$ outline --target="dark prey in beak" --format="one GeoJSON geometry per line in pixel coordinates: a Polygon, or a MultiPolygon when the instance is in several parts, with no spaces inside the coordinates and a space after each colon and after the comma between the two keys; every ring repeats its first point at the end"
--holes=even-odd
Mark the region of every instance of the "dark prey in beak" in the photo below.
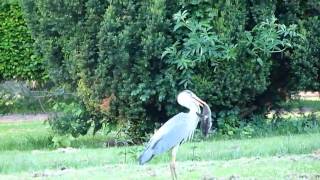
{"type": "Polygon", "coordinates": [[[204,136],[207,137],[211,129],[212,125],[212,120],[210,107],[206,104],[204,104],[203,107],[202,113],[198,115],[200,119],[200,128],[204,136]]]}

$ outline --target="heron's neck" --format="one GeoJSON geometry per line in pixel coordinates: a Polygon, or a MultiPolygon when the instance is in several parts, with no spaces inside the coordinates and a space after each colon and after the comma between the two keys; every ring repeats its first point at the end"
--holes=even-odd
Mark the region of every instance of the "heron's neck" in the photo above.
{"type": "Polygon", "coordinates": [[[188,105],[190,106],[188,107],[189,109],[189,113],[200,113],[200,108],[197,104],[193,103],[188,105]]]}

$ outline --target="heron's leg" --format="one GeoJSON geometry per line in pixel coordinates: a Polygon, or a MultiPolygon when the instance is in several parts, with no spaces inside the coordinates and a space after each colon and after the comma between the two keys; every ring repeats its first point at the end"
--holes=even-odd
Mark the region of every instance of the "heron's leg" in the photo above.
{"type": "Polygon", "coordinates": [[[170,164],[171,175],[173,180],[177,180],[176,166],[175,165],[176,159],[176,155],[179,145],[175,146],[172,150],[172,162],[170,164]]]}
{"type": "Polygon", "coordinates": [[[173,160],[170,164],[170,167],[172,180],[177,180],[177,176],[176,171],[175,163],[173,160]]]}

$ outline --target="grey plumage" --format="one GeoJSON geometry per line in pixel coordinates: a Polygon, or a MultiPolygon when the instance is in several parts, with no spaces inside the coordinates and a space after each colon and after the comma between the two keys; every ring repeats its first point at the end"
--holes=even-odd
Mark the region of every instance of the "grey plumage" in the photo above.
{"type": "MultiPolygon", "coordinates": [[[[184,90],[177,95],[177,100],[180,105],[185,107],[189,109],[189,113],[180,113],[176,115],[167,121],[152,137],[148,143],[145,149],[139,158],[139,163],[142,165],[151,160],[154,156],[162,153],[171,149],[172,155],[172,161],[170,164],[171,175],[173,179],[177,179],[177,176],[175,168],[176,155],[180,144],[188,139],[192,138],[195,129],[199,121],[200,106],[207,104],[192,92],[188,90],[184,90]]],[[[209,112],[207,109],[205,115],[211,112],[209,108],[209,112]]]]}
{"type": "Polygon", "coordinates": [[[144,151],[140,156],[139,159],[139,163],[142,165],[149,161],[153,158],[153,156],[160,154],[167,151],[171,149],[178,144],[180,144],[185,141],[191,138],[194,132],[196,124],[198,123],[191,124],[190,125],[190,121],[194,120],[198,122],[198,117],[195,115],[190,114],[186,113],[179,113],[167,121],[154,135],[150,140],[147,145],[144,151]]]}

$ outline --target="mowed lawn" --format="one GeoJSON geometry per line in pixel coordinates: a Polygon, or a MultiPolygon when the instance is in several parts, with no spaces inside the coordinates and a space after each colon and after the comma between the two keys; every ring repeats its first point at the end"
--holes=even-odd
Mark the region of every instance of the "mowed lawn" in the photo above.
{"type": "MultiPolygon", "coordinates": [[[[108,137],[102,134],[93,137],[89,135],[73,141],[70,145],[74,148],[61,149],[54,148],[51,140],[53,136],[48,125],[38,121],[32,122],[22,122],[0,123],[0,179],[122,179],[170,179],[169,163],[170,159],[169,153],[156,157],[147,165],[139,166],[136,159],[144,147],[140,146],[105,148],[105,142],[108,137]]],[[[196,142],[188,142],[180,147],[177,159],[177,171],[179,179],[284,179],[320,179],[320,133],[306,134],[235,140],[215,140],[196,142]]]]}

